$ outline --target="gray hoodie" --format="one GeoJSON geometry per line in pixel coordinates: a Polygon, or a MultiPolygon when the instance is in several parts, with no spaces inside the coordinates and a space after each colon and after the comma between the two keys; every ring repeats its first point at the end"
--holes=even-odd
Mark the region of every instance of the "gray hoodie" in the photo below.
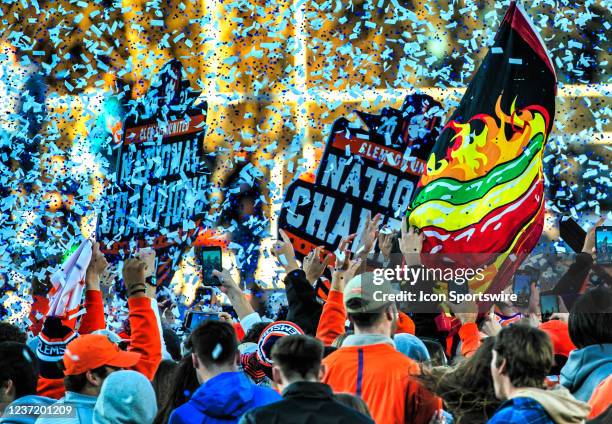
{"type": "Polygon", "coordinates": [[[144,375],[138,372],[129,370],[112,372],[104,381],[94,409],[93,424],[151,424],[157,412],[156,396],[152,385],[144,375]]]}

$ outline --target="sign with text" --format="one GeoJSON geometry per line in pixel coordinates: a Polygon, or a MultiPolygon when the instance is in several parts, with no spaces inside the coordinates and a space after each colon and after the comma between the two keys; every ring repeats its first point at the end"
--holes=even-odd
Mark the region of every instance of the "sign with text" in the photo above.
{"type": "Polygon", "coordinates": [[[191,90],[188,81],[181,79],[182,68],[179,62],[173,61],[164,67],[161,74],[143,100],[135,106],[125,119],[119,144],[112,149],[110,183],[107,189],[105,206],[98,219],[98,239],[103,245],[105,253],[121,255],[137,247],[148,245],[154,247],[161,263],[170,259],[177,261],[184,247],[191,244],[200,229],[200,224],[208,209],[206,197],[209,173],[203,163],[203,143],[206,127],[207,103],[193,104],[199,93],[191,90]]]}
{"type": "Polygon", "coordinates": [[[414,190],[424,169],[429,152],[439,132],[440,117],[443,111],[440,104],[427,95],[409,95],[401,109],[384,108],[379,116],[357,112],[368,129],[356,128],[343,117],[335,121],[313,183],[303,176],[292,182],[287,190],[278,226],[289,235],[299,256],[307,255],[315,246],[322,245],[332,252],[343,237],[357,233],[352,249],[360,244],[359,237],[369,215],[382,214],[382,222],[392,229],[399,229],[402,218],[410,204],[414,190]]]}

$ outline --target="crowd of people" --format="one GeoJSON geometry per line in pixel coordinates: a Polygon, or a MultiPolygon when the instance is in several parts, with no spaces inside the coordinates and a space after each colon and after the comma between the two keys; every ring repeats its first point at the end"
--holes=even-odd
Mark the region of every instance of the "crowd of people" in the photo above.
{"type": "MultiPolygon", "coordinates": [[[[560,301],[567,309],[543,319],[536,299],[527,305],[497,304],[484,314],[473,302],[443,305],[438,312],[413,312],[405,304],[376,297],[374,290],[384,294],[394,294],[396,282],[386,279],[373,285],[373,275],[366,261],[378,242],[381,253],[389,256],[397,245],[405,266],[416,266],[413,255],[420,252],[421,236],[403,224],[401,234],[380,233],[376,217],[365,226],[360,248],[351,253],[348,248],[351,237],[342,241],[335,257],[318,248],[300,262],[288,237],[283,232],[271,251],[283,269],[287,307],[263,308],[255,295],[248,296],[227,268],[213,271],[224,297],[232,305],[229,310],[211,315],[190,329],[171,311],[173,299],[147,279],[147,262],[136,256],[125,261],[120,272],[127,299],[128,318],[120,331],[107,325],[112,313],[101,290],[101,279],[109,272],[107,260],[96,243],[85,276],[84,300],[78,317],[47,316],[39,324],[0,322],[0,404],[4,411],[0,423],[73,424],[106,423],[170,424],[189,423],[358,423],[399,424],[612,423],[612,290],[607,276],[594,285],[587,279],[593,265],[593,230],[587,237],[582,251],[556,286],[560,301]],[[319,282],[329,274],[329,288],[322,296],[319,282]],[[449,325],[439,326],[441,315],[449,325]]],[[[33,311],[40,310],[45,296],[34,296],[33,311]]],[[[530,297],[540,295],[534,282],[530,297]]]]}

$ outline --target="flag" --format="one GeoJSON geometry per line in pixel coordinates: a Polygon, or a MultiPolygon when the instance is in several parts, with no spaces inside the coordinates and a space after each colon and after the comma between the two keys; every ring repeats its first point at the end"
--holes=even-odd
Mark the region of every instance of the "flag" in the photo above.
{"type": "Polygon", "coordinates": [[[426,168],[418,184],[409,217],[410,224],[420,228],[424,235],[423,254],[460,254],[464,265],[485,268],[484,279],[470,281],[470,287],[477,292],[502,290],[524,257],[533,249],[542,232],[544,216],[544,186],[542,155],[553,124],[557,81],[552,62],[543,42],[524,11],[516,2],[512,2],[481,65],[469,85],[459,105],[441,132],[428,159],[426,168]]]}
{"type": "Polygon", "coordinates": [[[49,310],[46,316],[53,316],[64,317],[67,319],[74,319],[78,314],[84,289],[86,271],[92,256],[92,242],[89,240],[84,240],[76,250],[66,259],[62,265],[51,277],[51,282],[53,286],[49,294],[50,300],[49,310]]]}

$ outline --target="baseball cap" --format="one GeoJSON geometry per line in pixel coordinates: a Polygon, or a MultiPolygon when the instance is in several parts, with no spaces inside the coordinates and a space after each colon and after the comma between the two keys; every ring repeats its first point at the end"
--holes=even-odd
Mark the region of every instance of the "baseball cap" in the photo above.
{"type": "Polygon", "coordinates": [[[370,272],[366,272],[352,278],[346,285],[344,289],[344,303],[347,313],[372,313],[377,312],[386,306],[395,302],[385,295],[394,295],[398,293],[392,286],[390,281],[382,277],[375,277],[374,273],[370,272]]]}
{"type": "Polygon", "coordinates": [[[64,369],[64,375],[77,375],[85,372],[105,365],[120,368],[127,368],[135,365],[141,357],[141,353],[123,351],[115,344],[111,342],[107,336],[99,334],[87,334],[79,337],[68,344],[63,356],[64,369]]]}
{"type": "Polygon", "coordinates": [[[277,321],[268,325],[262,332],[258,341],[257,354],[257,358],[262,365],[269,367],[271,367],[273,363],[271,356],[272,347],[277,340],[281,337],[299,334],[304,334],[304,331],[295,323],[288,321],[277,321]]]}

